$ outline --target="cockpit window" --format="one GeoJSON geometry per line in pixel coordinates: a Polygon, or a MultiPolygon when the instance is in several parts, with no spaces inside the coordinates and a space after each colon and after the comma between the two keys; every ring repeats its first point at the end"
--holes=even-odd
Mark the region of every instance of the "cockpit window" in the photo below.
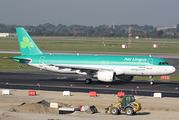
{"type": "Polygon", "coordinates": [[[159,62],[159,65],[169,65],[169,63],[167,62],[159,62]]]}

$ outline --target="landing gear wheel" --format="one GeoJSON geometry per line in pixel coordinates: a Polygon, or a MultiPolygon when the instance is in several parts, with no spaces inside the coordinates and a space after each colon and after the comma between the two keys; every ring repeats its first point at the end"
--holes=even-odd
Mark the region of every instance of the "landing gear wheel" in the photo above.
{"type": "Polygon", "coordinates": [[[150,80],[150,85],[153,85],[154,83],[153,76],[149,76],[150,80]]]}
{"type": "Polygon", "coordinates": [[[154,84],[152,80],[150,83],[152,86],[154,84]]]}
{"type": "Polygon", "coordinates": [[[132,108],[126,108],[125,113],[127,115],[133,115],[134,112],[132,108]]]}
{"type": "Polygon", "coordinates": [[[91,84],[92,82],[92,80],[90,79],[86,79],[85,82],[87,84],[91,84]]]}
{"type": "Polygon", "coordinates": [[[111,108],[110,112],[112,115],[116,115],[119,114],[119,110],[115,107],[111,108]]]}

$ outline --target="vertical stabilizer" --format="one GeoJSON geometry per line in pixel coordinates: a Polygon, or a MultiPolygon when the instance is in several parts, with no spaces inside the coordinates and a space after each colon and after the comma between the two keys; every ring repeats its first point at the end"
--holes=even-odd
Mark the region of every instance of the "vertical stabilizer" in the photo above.
{"type": "Polygon", "coordinates": [[[38,47],[33,40],[26,31],[23,27],[16,27],[16,30],[18,38],[19,45],[22,57],[24,55],[33,55],[44,54],[38,47]]]}

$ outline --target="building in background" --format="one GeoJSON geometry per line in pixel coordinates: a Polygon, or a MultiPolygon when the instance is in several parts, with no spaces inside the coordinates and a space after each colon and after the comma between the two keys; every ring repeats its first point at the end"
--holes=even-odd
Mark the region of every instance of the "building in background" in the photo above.
{"type": "Polygon", "coordinates": [[[157,31],[162,30],[170,29],[177,28],[177,26],[173,26],[171,27],[157,27],[157,31]]]}
{"type": "Polygon", "coordinates": [[[17,34],[15,33],[0,33],[0,37],[17,37],[17,34]]]}

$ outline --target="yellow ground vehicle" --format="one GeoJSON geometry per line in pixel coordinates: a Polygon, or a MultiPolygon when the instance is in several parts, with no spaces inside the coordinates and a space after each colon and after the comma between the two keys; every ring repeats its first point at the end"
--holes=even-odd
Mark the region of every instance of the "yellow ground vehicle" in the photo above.
{"type": "Polygon", "coordinates": [[[112,115],[116,115],[122,113],[120,112],[124,111],[126,115],[132,115],[136,113],[137,111],[141,110],[141,106],[140,103],[139,103],[135,101],[135,97],[132,95],[126,95],[122,98],[118,98],[119,102],[118,103],[114,105],[112,104],[107,108],[105,108],[105,112],[107,113],[111,113],[112,115]]]}

